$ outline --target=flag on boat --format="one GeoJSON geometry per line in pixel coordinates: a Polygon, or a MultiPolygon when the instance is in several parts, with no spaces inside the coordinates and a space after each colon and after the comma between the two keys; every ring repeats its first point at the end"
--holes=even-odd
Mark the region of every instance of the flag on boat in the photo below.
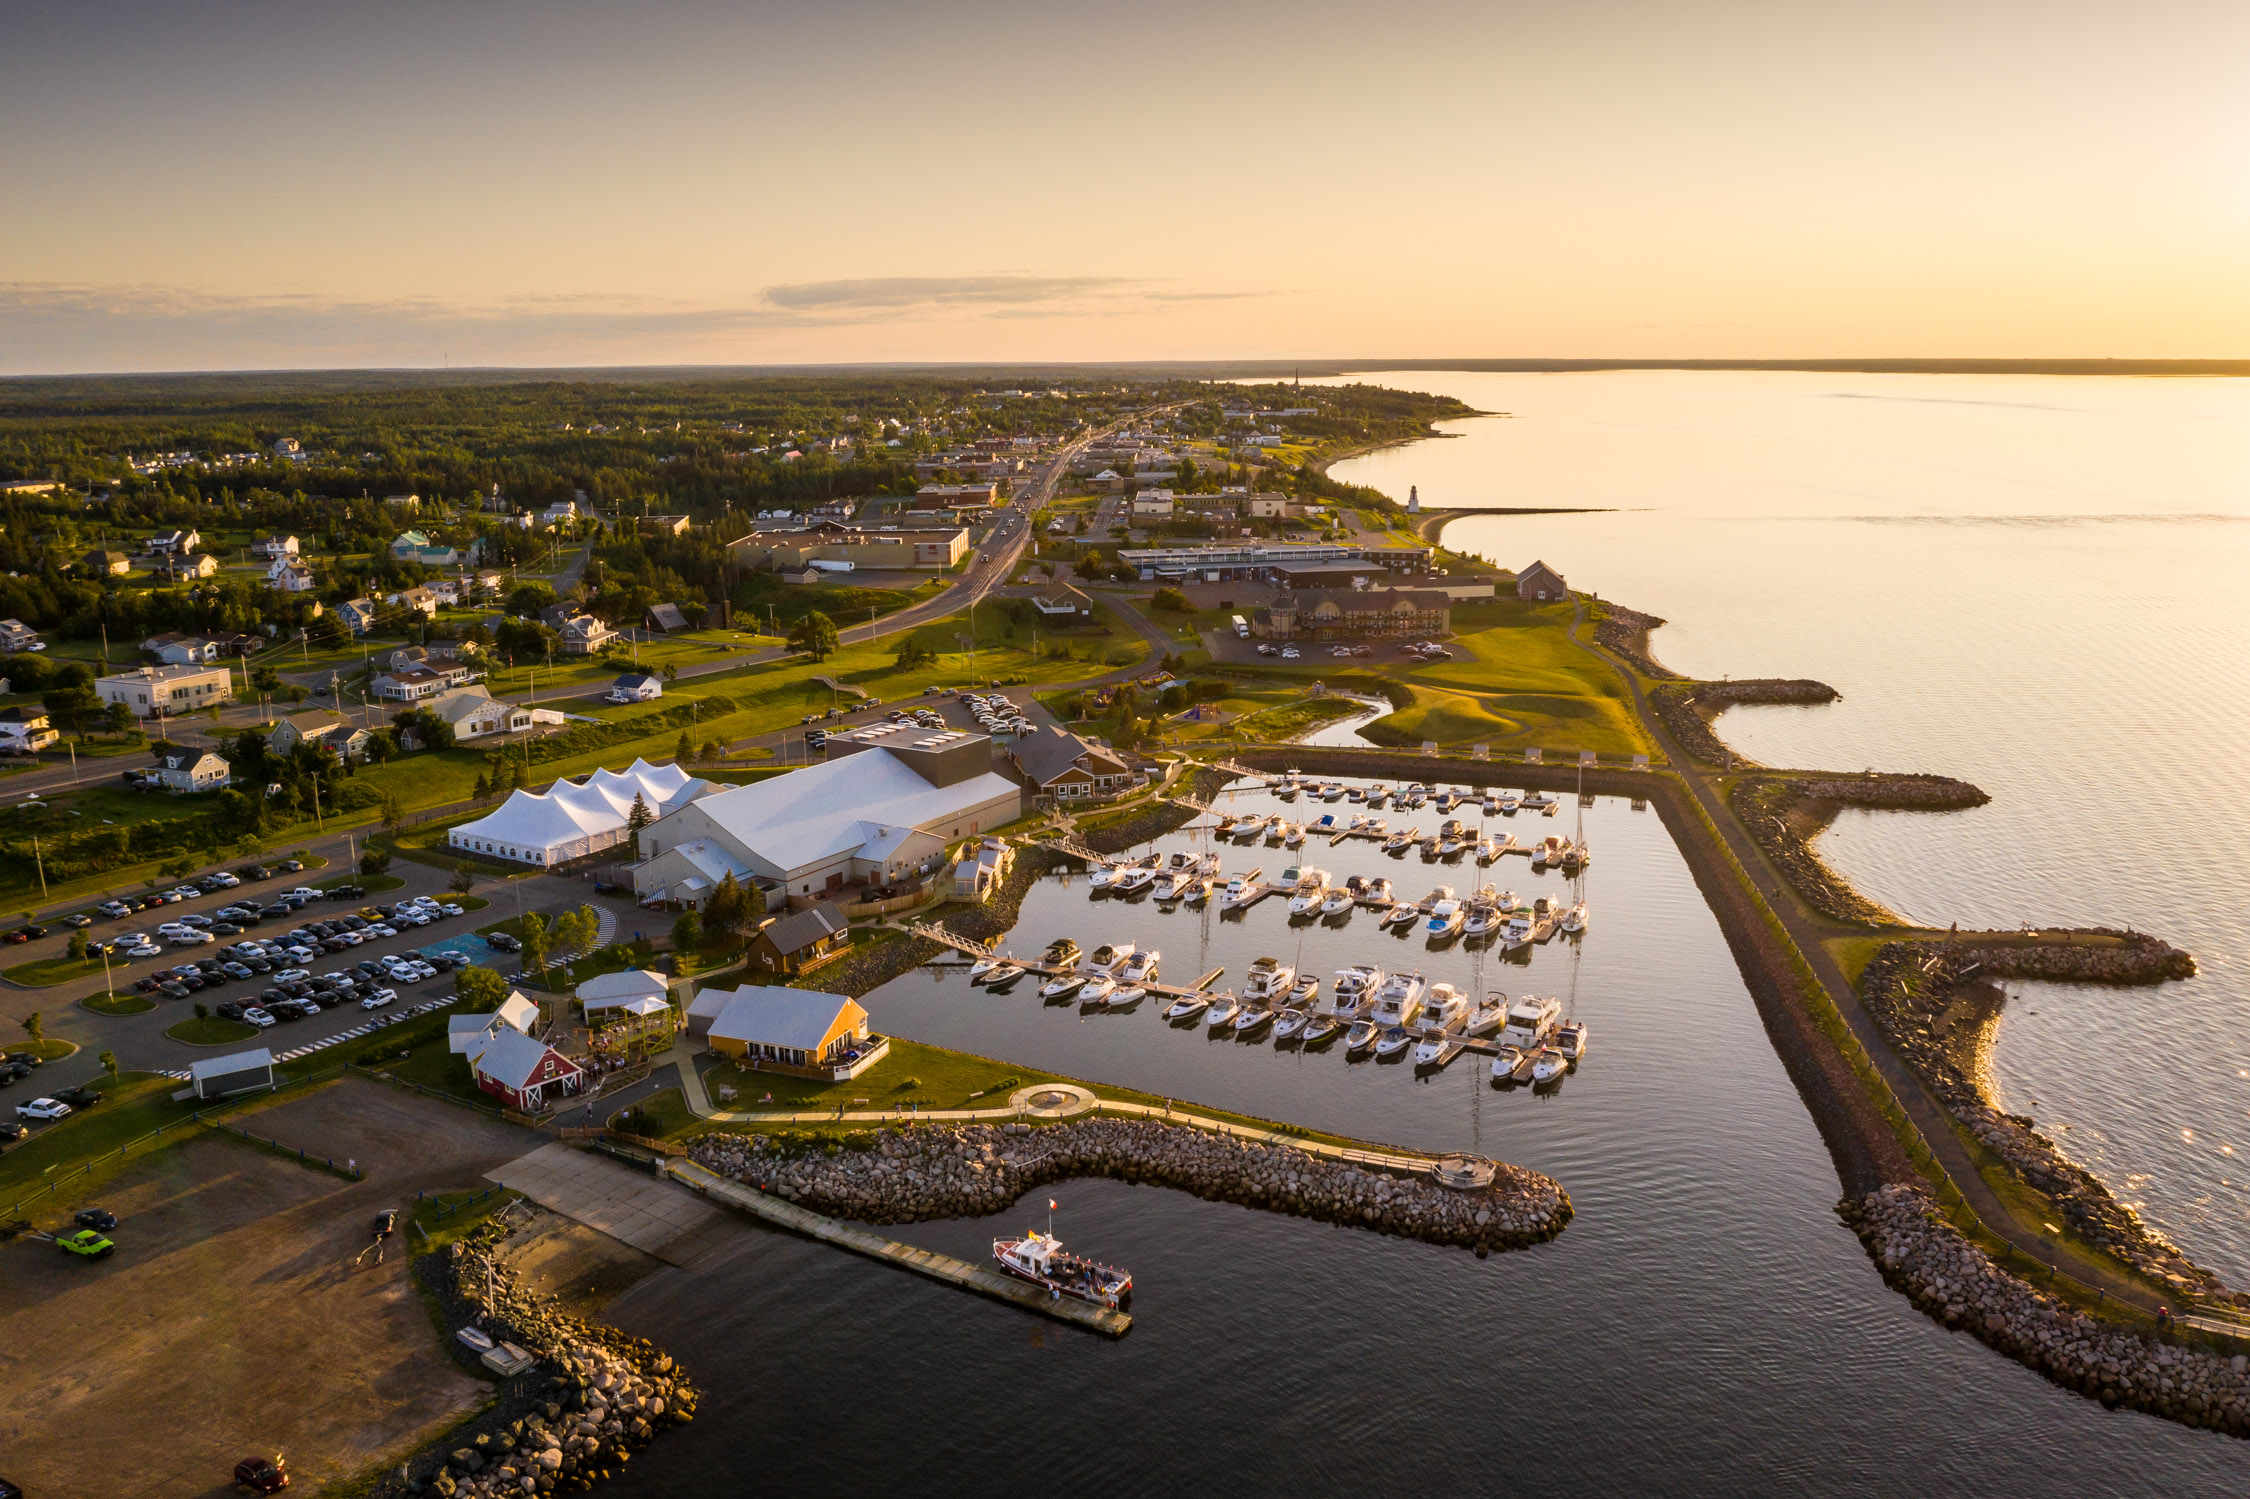
{"type": "Polygon", "coordinates": [[[1050,1199],[1049,1204],[1050,1211],[1058,1210],[1059,1205],[1054,1199],[1050,1199]]]}

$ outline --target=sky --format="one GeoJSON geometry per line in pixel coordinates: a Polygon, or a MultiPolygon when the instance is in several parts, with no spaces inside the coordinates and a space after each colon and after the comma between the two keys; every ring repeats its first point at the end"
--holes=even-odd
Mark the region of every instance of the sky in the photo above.
{"type": "Polygon", "coordinates": [[[0,1],[0,374],[171,369],[1273,358],[2250,357],[2250,7],[2239,0],[1638,0],[1084,4],[1084,0],[770,3],[129,3],[0,1]]]}

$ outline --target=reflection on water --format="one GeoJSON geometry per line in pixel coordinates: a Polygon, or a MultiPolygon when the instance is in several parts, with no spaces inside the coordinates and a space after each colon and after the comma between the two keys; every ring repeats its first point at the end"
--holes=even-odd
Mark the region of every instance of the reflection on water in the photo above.
{"type": "MultiPolygon", "coordinates": [[[[1229,983],[1269,953],[1323,976],[1350,962],[1412,968],[1467,989],[1556,994],[1593,1029],[1589,1057],[1555,1092],[1496,1091],[1472,1056],[1434,1074],[1165,1023],[1152,1003],[1119,1015],[971,987],[959,970],[910,974],[868,997],[876,1024],[905,1035],[1210,1104],[1429,1150],[1474,1149],[1554,1174],[1571,1192],[1578,1216],[1554,1243],[1490,1259],[1111,1182],[1063,1184],[1058,1232],[1136,1274],[1135,1331],[1115,1345],[804,1242],[761,1232],[719,1265],[655,1276],[611,1306],[612,1318],[678,1353],[711,1391],[695,1422],[638,1457],[614,1492],[650,1496],[767,1485],[793,1492],[1389,1493],[1506,1491],[1511,1468],[1560,1493],[1885,1493],[1910,1452],[1916,1486],[1945,1495],[2217,1492],[2250,1472],[2242,1447],[2143,1417],[2108,1415],[1929,1321],[1884,1287],[1834,1212],[1834,1168],[1768,1043],[1717,928],[1654,813],[1604,798],[1587,809],[1589,934],[1531,948],[1519,963],[1378,930],[1369,914],[1292,923],[1278,899],[1232,915],[1091,895],[1083,877],[1053,877],[1032,888],[1009,946],[1030,954],[1058,936],[1156,946],[1173,982],[1223,966],[1229,983]]],[[[1356,841],[1304,850],[1221,844],[1230,873],[1310,861],[1338,876],[1387,874],[1406,895],[1478,882],[1473,865],[1431,865],[1356,841]]],[[[1043,1212],[1029,1201],[989,1219],[909,1226],[900,1236],[974,1260],[1043,1212]]],[[[1562,894],[1568,882],[1509,857],[1487,876],[1524,894],[1562,894]]],[[[1227,797],[1227,811],[1310,812],[1251,791],[1227,797]]],[[[1166,851],[1214,846],[1193,828],[1153,844],[1166,851]]],[[[1429,810],[1377,814],[1435,825],[1429,810]]]]}
{"type": "Polygon", "coordinates": [[[1876,899],[1925,922],[2130,924],[2161,933],[2197,954],[2202,976],[2158,989],[2098,992],[2025,984],[2000,1028],[1995,1067],[2008,1104],[2029,1111],[2166,1233],[2237,1284],[2250,1284],[2250,927],[2241,878],[2250,839],[2235,769],[2250,753],[2250,633],[2241,624],[2250,551],[2250,381],[1697,373],[1522,376],[1412,373],[1387,383],[1446,392],[1513,418],[1455,423],[1460,440],[1387,450],[1337,467],[1337,477],[1446,506],[1617,507],[1608,514],[1498,516],[1453,523],[1446,541],[1512,566],[1543,556],[1579,586],[1665,616],[1658,657],[1696,675],[1813,675],[1840,688],[1843,701],[1824,709],[1734,709],[1720,725],[1728,740],[1768,764],[1942,772],[1973,779],[1995,797],[1986,808],[1948,815],[1847,812],[1822,850],[1876,899]],[[2154,1066],[2120,1069],[2119,1054],[2149,1054],[2154,1066]]]}

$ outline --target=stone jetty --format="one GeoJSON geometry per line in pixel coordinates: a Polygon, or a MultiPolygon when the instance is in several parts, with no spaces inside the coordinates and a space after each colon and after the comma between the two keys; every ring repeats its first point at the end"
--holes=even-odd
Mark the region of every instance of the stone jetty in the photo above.
{"type": "Polygon", "coordinates": [[[645,1341],[562,1311],[548,1299],[525,1289],[498,1256],[506,1231],[493,1225],[451,1246],[441,1289],[450,1314],[470,1313],[487,1333],[537,1356],[538,1366],[512,1380],[492,1414],[447,1437],[434,1449],[388,1475],[376,1491],[381,1494],[435,1494],[444,1499],[477,1499],[583,1491],[620,1470],[632,1453],[668,1425],[691,1421],[699,1394],[672,1358],[645,1341]]]}
{"type": "Polygon", "coordinates": [[[1940,1216],[1934,1201],[1920,1188],[1896,1184],[1839,1204],[1839,1213],[1861,1238],[1886,1280],[1933,1317],[1962,1330],[2053,1380],[2111,1407],[2124,1406],[2239,1437],[2250,1435],[2250,1358],[2216,1354],[2163,1341],[2084,1315],[1999,1267],[1940,1216]]]}
{"type": "Polygon", "coordinates": [[[1098,1176],[1175,1188],[1207,1199],[1240,1203],[1477,1251],[1525,1247],[1555,1237],[1570,1220],[1572,1204],[1557,1182],[1534,1171],[1498,1164],[1488,1185],[1465,1190],[1440,1185],[1424,1174],[1404,1176],[1356,1163],[1326,1160],[1285,1145],[1261,1144],[1162,1121],[1091,1118],[1029,1129],[983,1126],[889,1129],[822,1143],[765,1136],[706,1135],[693,1143],[691,1158],[720,1174],[821,1212],[878,1224],[995,1213],[1040,1185],[1071,1178],[1098,1176]]]}
{"type": "Polygon", "coordinates": [[[1728,707],[1743,705],[1822,705],[1836,700],[1839,695],[1832,686],[1810,679],[1744,679],[1729,681],[1670,681],[1653,684],[1647,692],[1648,702],[1683,749],[1697,759],[1712,766],[1751,763],[1725,746],[1712,729],[1712,720],[1728,707]]]}
{"type": "Polygon", "coordinates": [[[1968,809],[1986,804],[1990,795],[1970,782],[1940,775],[1875,773],[1848,775],[1827,773],[1799,774],[1757,772],[1739,776],[1728,789],[1729,804],[1743,827],[1811,907],[1832,918],[1872,925],[1897,924],[1897,916],[1861,893],[1820,856],[1813,843],[1844,807],[1930,812],[1968,809]]]}
{"type": "MultiPolygon", "coordinates": [[[[2219,1279],[2142,1221],[2132,1208],[2118,1201],[2095,1175],[2070,1159],[2024,1115],[2005,1114],[1991,1100],[1988,1067],[1990,1040],[2006,997],[1987,979],[2010,978],[2149,985],[2194,974],[2192,956],[2148,934],[2096,929],[2045,934],[2047,941],[1964,937],[1958,941],[1898,941],[1880,948],[1861,975],[1862,1003],[1940,1104],[2032,1187],[2047,1196],[2071,1230],[2182,1293],[2218,1298],[2229,1294],[2219,1279]]],[[[2250,1307],[2250,1293],[2236,1293],[2231,1299],[2250,1307]]]]}

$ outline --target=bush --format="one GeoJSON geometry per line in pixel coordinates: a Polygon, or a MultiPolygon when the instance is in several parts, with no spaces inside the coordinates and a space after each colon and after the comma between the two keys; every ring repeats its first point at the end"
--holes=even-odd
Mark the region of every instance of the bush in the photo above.
{"type": "Polygon", "coordinates": [[[1175,587],[1161,587],[1152,596],[1152,606],[1157,609],[1184,613],[1193,611],[1193,606],[1183,591],[1175,587]]]}

